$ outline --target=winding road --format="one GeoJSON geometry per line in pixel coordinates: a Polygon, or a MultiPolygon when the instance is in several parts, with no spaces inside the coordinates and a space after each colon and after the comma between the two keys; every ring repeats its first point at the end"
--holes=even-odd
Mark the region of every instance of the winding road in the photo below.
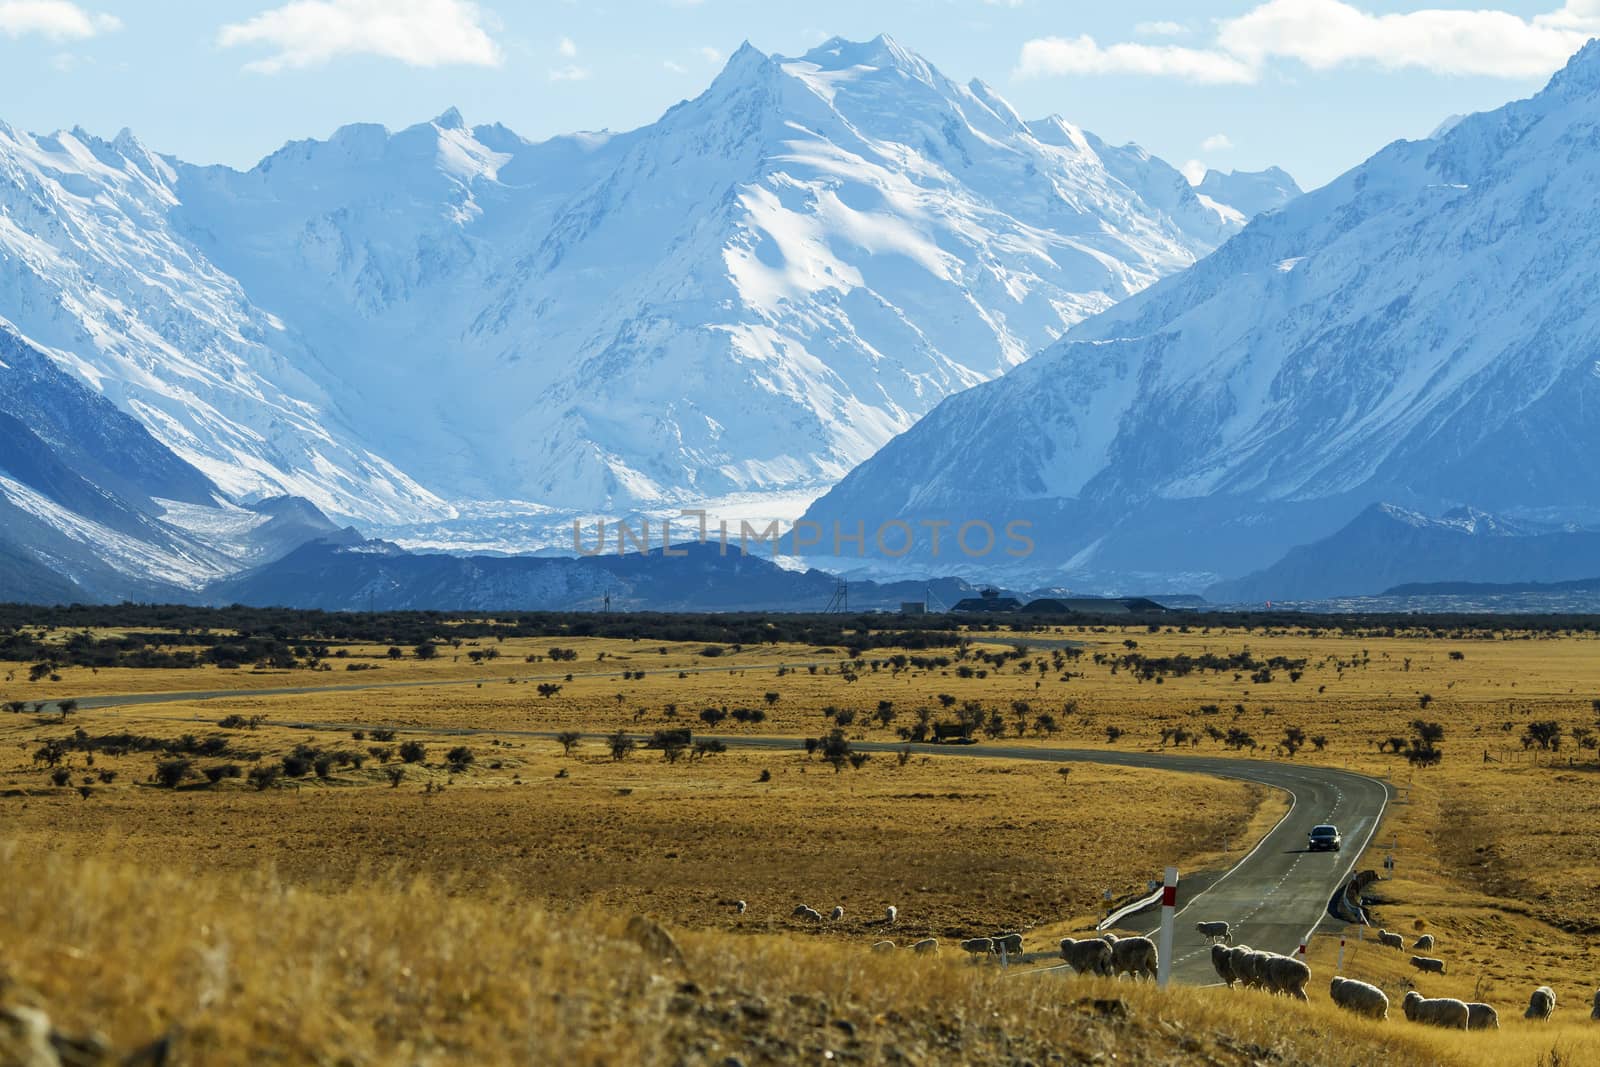
{"type": "MultiPolygon", "coordinates": [[[[1208,945],[1195,929],[1196,921],[1226,920],[1232,926],[1234,942],[1286,954],[1293,953],[1327,916],[1328,902],[1343,885],[1378,828],[1390,795],[1383,781],[1339,769],[1310,764],[1149,752],[1011,745],[1001,742],[967,746],[911,745],[914,753],[957,758],[998,758],[1067,763],[1082,762],[1210,775],[1255,783],[1287,792],[1292,801],[1289,812],[1248,854],[1224,874],[1189,895],[1180,878],[1173,972],[1175,981],[1211,985],[1217,980],[1210,964],[1208,945]],[[1344,835],[1343,850],[1337,853],[1306,852],[1308,830],[1321,823],[1335,823],[1344,835]]],[[[85,710],[188,701],[205,701],[453,684],[472,685],[472,680],[444,682],[378,683],[295,688],[114,695],[82,698],[78,705],[85,710]]],[[[406,727],[405,732],[454,736],[553,737],[546,731],[406,727]]],[[[795,749],[801,740],[795,737],[719,736],[732,748],[795,749]]],[[[275,723],[297,729],[346,731],[382,723],[275,723]]],[[[1156,911],[1138,912],[1122,925],[1153,934],[1156,911]]],[[[898,753],[903,743],[853,742],[859,752],[898,753]]],[[[1158,876],[1165,859],[1151,856],[1152,873],[1158,876]]],[[[1149,804],[1162,804],[1161,793],[1153,792],[1149,804]]],[[[730,668],[701,668],[717,673],[730,668]]]]}

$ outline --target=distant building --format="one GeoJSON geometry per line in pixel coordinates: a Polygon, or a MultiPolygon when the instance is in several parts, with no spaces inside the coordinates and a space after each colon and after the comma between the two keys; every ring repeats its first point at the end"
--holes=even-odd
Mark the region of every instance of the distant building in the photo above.
{"type": "Polygon", "coordinates": [[[920,616],[926,614],[926,605],[922,602],[902,602],[900,605],[900,614],[911,616],[920,616]]]}
{"type": "Polygon", "coordinates": [[[951,611],[958,613],[1007,613],[1020,611],[1022,604],[1017,598],[1001,596],[998,590],[991,588],[983,589],[979,597],[964,598],[955,604],[951,611]]]}

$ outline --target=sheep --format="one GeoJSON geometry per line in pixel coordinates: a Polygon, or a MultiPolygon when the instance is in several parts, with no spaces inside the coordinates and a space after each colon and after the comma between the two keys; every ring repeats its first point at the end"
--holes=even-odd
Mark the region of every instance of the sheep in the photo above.
{"type": "Polygon", "coordinates": [[[819,923],[822,921],[822,915],[817,911],[805,905],[798,905],[792,913],[792,917],[801,919],[805,921],[819,923]]]}
{"type": "Polygon", "coordinates": [[[1067,936],[1059,942],[1061,956],[1077,974],[1091,974],[1108,978],[1113,972],[1113,950],[1110,944],[1099,938],[1078,940],[1067,936]]]}
{"type": "Polygon", "coordinates": [[[1211,949],[1211,957],[1214,970],[1227,986],[1231,988],[1237,979],[1232,966],[1232,957],[1230,948],[1220,944],[1212,944],[1211,949]]]}
{"type": "Polygon", "coordinates": [[[935,954],[938,950],[938,939],[930,937],[917,941],[912,947],[913,952],[920,954],[935,954]]]}
{"type": "Polygon", "coordinates": [[[1416,939],[1412,946],[1412,951],[1430,951],[1434,949],[1436,945],[1435,937],[1431,934],[1424,934],[1416,939]]]}
{"type": "Polygon", "coordinates": [[[1023,954],[1022,935],[1016,932],[1003,932],[991,936],[994,946],[994,950],[997,954],[1003,951],[1007,956],[1019,956],[1023,954]]]}
{"type": "Polygon", "coordinates": [[[1141,976],[1156,979],[1158,971],[1158,954],[1155,944],[1148,938],[1140,936],[1120,939],[1111,945],[1114,974],[1129,974],[1137,978],[1141,976]]]}
{"type": "Polygon", "coordinates": [[[747,910],[747,902],[741,899],[734,902],[735,909],[737,914],[744,914],[747,910]]]}
{"type": "Polygon", "coordinates": [[[841,921],[844,916],[844,910],[842,906],[835,906],[830,913],[830,919],[835,922],[841,921]]]}
{"type": "Polygon", "coordinates": [[[1595,1021],[1600,1021],[1600,990],[1597,990],[1593,1003],[1593,1009],[1591,1015],[1591,1019],[1595,1021]]]}
{"type": "Polygon", "coordinates": [[[1461,1030],[1467,1029],[1470,1013],[1466,1003],[1452,998],[1425,999],[1417,991],[1407,991],[1402,1002],[1403,1012],[1408,1020],[1429,1025],[1461,1030]]]}
{"type": "Polygon", "coordinates": [[[1468,1030],[1500,1029],[1499,1024],[1498,1014],[1495,1008],[1488,1004],[1479,1002],[1469,1002],[1467,1006],[1469,1011],[1468,1030]]]}
{"type": "Polygon", "coordinates": [[[1228,950],[1229,960],[1229,965],[1236,982],[1247,987],[1251,984],[1253,973],[1250,959],[1254,951],[1247,945],[1237,945],[1228,950]]]}
{"type": "Polygon", "coordinates": [[[1273,955],[1266,965],[1266,985],[1271,992],[1291,997],[1303,1001],[1308,1000],[1305,988],[1311,977],[1311,970],[1306,963],[1294,957],[1273,955]]]}
{"type": "Polygon", "coordinates": [[[1337,1005],[1354,1013],[1378,1020],[1387,1020],[1390,1000],[1379,987],[1360,981],[1335,976],[1330,983],[1330,999],[1337,1005]]]}
{"type": "Polygon", "coordinates": [[[1405,948],[1403,935],[1397,933],[1393,933],[1380,929],[1378,936],[1380,944],[1389,947],[1401,950],[1405,948]]]}
{"type": "Polygon", "coordinates": [[[1226,921],[1200,921],[1195,924],[1197,931],[1204,937],[1213,942],[1218,941],[1226,943],[1230,941],[1230,927],[1226,921]]]}
{"type": "Polygon", "coordinates": [[[876,942],[872,946],[872,951],[880,953],[893,951],[897,948],[897,944],[892,940],[885,940],[876,942]]]}
{"type": "Polygon", "coordinates": [[[1550,986],[1540,986],[1531,994],[1529,1006],[1525,1012],[1525,1018],[1530,1020],[1545,1021],[1550,1018],[1556,1005],[1556,993],[1550,986]]]}
{"type": "Polygon", "coordinates": [[[891,925],[896,921],[898,913],[897,907],[891,905],[886,907],[885,923],[891,925]]]}
{"type": "Polygon", "coordinates": [[[1441,975],[1446,974],[1446,966],[1444,961],[1436,958],[1420,956],[1412,956],[1409,962],[1415,968],[1424,973],[1433,973],[1441,975]]]}
{"type": "Polygon", "coordinates": [[[1243,960],[1236,962],[1236,971],[1247,988],[1269,988],[1267,984],[1267,966],[1274,957],[1273,953],[1256,950],[1246,951],[1243,960]]]}
{"type": "Polygon", "coordinates": [[[993,939],[984,937],[963,940],[958,944],[962,950],[975,956],[992,954],[995,950],[993,939]]]}

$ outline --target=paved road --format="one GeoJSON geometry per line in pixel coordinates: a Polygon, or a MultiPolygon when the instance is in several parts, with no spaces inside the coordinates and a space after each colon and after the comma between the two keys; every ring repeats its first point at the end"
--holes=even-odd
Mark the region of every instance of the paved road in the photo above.
{"type": "MultiPolygon", "coordinates": [[[[1207,945],[1194,928],[1195,921],[1228,920],[1236,942],[1280,953],[1293,953],[1325,917],[1329,900],[1347,880],[1353,866],[1376,831],[1388,802],[1388,788],[1382,781],[1334,768],[1246,759],[1119,751],[1008,745],[1002,742],[965,746],[912,745],[915,753],[960,758],[1000,758],[1062,762],[1086,762],[1204,774],[1258,783],[1286,791],[1292,797],[1292,808],[1255,848],[1223,876],[1191,896],[1180,880],[1173,978],[1198,985],[1215,983],[1207,945]],[[1338,853],[1309,853],[1305,849],[1309,828],[1321,823],[1336,823],[1344,835],[1344,850],[1338,853]]],[[[294,689],[105,696],[81,700],[84,709],[185,701],[463,683],[447,683],[397,683],[294,689]]],[[[545,731],[405,727],[406,732],[455,736],[552,737],[545,731]]],[[[731,746],[794,750],[801,741],[792,737],[721,736],[731,746]]],[[[343,732],[375,723],[276,723],[280,726],[343,732]]],[[[1134,928],[1153,935],[1157,914],[1153,909],[1127,920],[1134,928]]],[[[878,742],[854,742],[857,751],[897,753],[904,745],[878,742]]],[[[1151,855],[1152,876],[1159,876],[1165,858],[1151,855]]],[[[1164,802],[1158,791],[1148,799],[1153,806],[1164,802]]]]}

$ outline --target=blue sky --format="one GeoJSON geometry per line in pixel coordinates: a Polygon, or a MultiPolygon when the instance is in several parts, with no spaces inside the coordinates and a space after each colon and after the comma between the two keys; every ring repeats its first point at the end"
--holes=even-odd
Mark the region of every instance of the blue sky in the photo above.
{"type": "Polygon", "coordinates": [[[885,31],[956,79],[983,78],[1030,118],[1056,112],[1114,142],[1134,140],[1178,165],[1195,161],[1226,169],[1283,165],[1308,187],[1323,183],[1396,138],[1424,136],[1446,115],[1489,108],[1534,91],[1589,35],[1600,35],[1600,0],[1382,2],[1378,0],[1129,0],[1120,4],[1071,0],[812,0],[800,5],[758,0],[479,0],[163,0],[0,0],[0,119],[35,132],[79,125],[108,137],[128,125],[151,147],[191,160],[247,166],[289,139],[325,135],[348,121],[376,121],[398,128],[458,105],[470,123],[500,121],[532,139],[579,129],[637,127],[703,87],[745,38],[764,51],[794,55],[835,34],[863,40],[885,31]]]}

